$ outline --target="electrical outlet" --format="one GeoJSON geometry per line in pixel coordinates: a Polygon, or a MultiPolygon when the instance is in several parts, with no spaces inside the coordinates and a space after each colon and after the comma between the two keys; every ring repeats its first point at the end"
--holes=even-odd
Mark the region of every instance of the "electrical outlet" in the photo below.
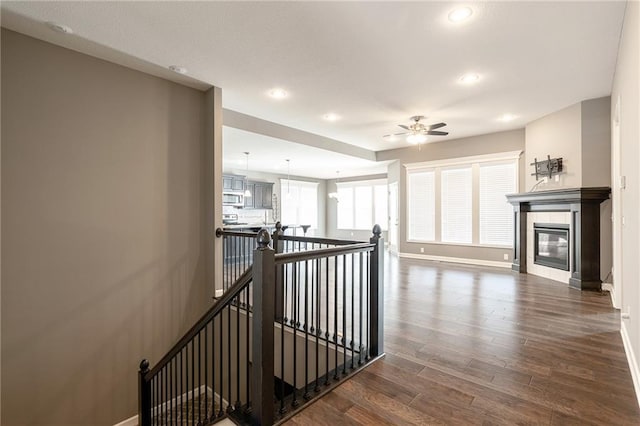
{"type": "Polygon", "coordinates": [[[421,253],[424,253],[424,247],[421,247],[420,250],[421,253]]]}
{"type": "Polygon", "coordinates": [[[504,255],[503,253],[503,258],[504,260],[508,260],[508,258],[509,258],[507,253],[505,253],[504,255]]]}

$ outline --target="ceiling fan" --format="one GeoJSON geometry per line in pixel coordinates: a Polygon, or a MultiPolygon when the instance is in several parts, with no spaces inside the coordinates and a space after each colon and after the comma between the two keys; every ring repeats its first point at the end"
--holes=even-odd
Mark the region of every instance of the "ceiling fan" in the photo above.
{"type": "Polygon", "coordinates": [[[386,135],[382,138],[388,139],[392,139],[397,136],[408,135],[406,139],[408,143],[417,144],[421,144],[427,141],[427,135],[440,136],[444,136],[448,135],[448,132],[439,131],[435,130],[447,125],[443,122],[430,125],[426,125],[420,122],[427,117],[421,116],[414,116],[409,119],[413,121],[413,123],[409,125],[400,125],[398,126],[408,131],[406,132],[386,135]]]}

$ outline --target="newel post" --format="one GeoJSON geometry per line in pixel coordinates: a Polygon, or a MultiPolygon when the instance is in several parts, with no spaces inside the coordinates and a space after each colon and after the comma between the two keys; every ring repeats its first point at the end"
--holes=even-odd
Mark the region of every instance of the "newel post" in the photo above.
{"type": "Polygon", "coordinates": [[[384,285],[384,241],[381,235],[382,231],[380,225],[376,224],[373,228],[373,235],[369,242],[376,245],[371,253],[370,270],[370,296],[369,300],[370,330],[370,347],[369,351],[370,355],[374,357],[380,355],[384,352],[384,285]]]}
{"type": "Polygon", "coordinates": [[[139,400],[138,417],[140,426],[151,426],[151,382],[146,380],[145,376],[149,371],[149,360],[143,359],[140,364],[139,377],[139,400]]]}
{"type": "MultiPolygon", "coordinates": [[[[284,304],[284,267],[281,265],[276,268],[275,275],[275,319],[281,319],[283,315],[284,309],[283,302],[284,304]]],[[[273,241],[272,246],[276,253],[284,253],[284,242],[281,238],[283,234],[281,222],[277,221],[276,228],[272,236],[273,241]]]]}
{"type": "Polygon", "coordinates": [[[251,386],[253,424],[272,425],[274,421],[274,332],[275,310],[275,251],[268,246],[272,239],[266,229],[262,229],[257,236],[257,242],[258,246],[254,252],[253,277],[253,306],[252,329],[252,356],[253,370],[251,386]]]}

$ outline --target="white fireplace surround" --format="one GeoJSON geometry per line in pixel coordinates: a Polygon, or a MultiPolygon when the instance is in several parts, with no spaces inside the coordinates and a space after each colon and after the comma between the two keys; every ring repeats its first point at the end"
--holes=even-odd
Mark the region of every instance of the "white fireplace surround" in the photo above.
{"type": "Polygon", "coordinates": [[[570,266],[569,271],[565,271],[558,269],[545,266],[534,263],[534,257],[535,253],[534,244],[534,223],[548,223],[569,225],[569,231],[571,236],[573,232],[571,228],[571,212],[530,212],[527,216],[527,255],[526,263],[527,273],[550,279],[568,284],[571,277],[572,263],[572,255],[574,248],[571,243],[569,246],[569,254],[570,266]]]}

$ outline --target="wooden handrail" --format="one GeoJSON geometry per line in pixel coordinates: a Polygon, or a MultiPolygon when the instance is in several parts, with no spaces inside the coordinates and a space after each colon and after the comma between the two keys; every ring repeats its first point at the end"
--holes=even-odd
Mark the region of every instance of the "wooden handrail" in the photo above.
{"type": "Polygon", "coordinates": [[[362,241],[334,239],[318,237],[312,237],[289,235],[283,235],[277,238],[283,240],[300,242],[315,243],[335,245],[343,245],[358,244],[364,242],[362,241]]]}
{"type": "Polygon", "coordinates": [[[369,252],[375,250],[375,244],[371,243],[359,243],[357,244],[352,244],[347,247],[341,246],[295,252],[275,254],[275,264],[278,265],[295,262],[303,260],[307,260],[348,254],[360,252],[369,252]]]}
{"type": "Polygon", "coordinates": [[[221,298],[217,300],[207,313],[206,312],[173,347],[149,372],[145,374],[145,380],[150,380],[184,348],[209,322],[231,303],[231,302],[247,285],[253,279],[253,270],[251,265],[224,294],[221,298]]]}

